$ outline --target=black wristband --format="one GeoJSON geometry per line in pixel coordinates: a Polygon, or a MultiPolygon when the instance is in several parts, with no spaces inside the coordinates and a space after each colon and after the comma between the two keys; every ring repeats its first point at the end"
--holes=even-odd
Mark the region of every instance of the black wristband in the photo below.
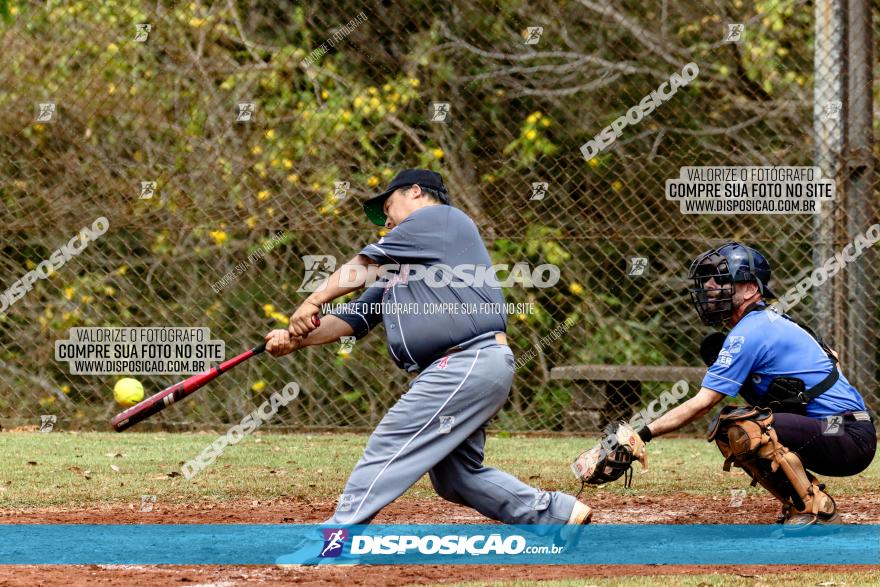
{"type": "Polygon", "coordinates": [[[639,437],[646,443],[650,441],[654,437],[649,427],[645,424],[638,432],[639,437]]]}

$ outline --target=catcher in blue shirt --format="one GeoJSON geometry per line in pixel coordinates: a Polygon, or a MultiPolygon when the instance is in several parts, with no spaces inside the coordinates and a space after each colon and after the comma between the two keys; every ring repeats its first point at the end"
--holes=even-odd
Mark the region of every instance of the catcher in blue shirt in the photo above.
{"type": "Polygon", "coordinates": [[[767,286],[772,273],[768,261],[757,251],[734,241],[701,254],[691,265],[688,278],[693,280],[692,302],[704,324],[726,328],[728,333],[715,332],[704,338],[700,353],[709,368],[698,394],[638,431],[643,442],[677,429],[709,412],[722,399],[739,395],[750,405],[746,407],[724,406],[710,428],[709,440],[715,440],[726,460],[725,470],[735,463],[784,504],[779,521],[794,529],[814,524],[840,523],[835,503],[813,473],[832,476],[852,476],[868,468],[876,451],[876,431],[861,395],[841,373],[836,353],[809,329],[765,303],[764,299],[776,297],[767,286]]]}

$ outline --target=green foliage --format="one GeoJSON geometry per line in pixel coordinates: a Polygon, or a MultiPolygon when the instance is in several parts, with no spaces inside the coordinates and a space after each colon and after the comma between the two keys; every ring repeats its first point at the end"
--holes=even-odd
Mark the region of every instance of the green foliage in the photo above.
{"type": "MultiPolygon", "coordinates": [[[[456,204],[476,219],[495,263],[556,264],[560,281],[551,288],[508,287],[505,300],[528,307],[508,316],[508,332],[515,355],[535,353],[518,371],[510,405],[504,411],[512,428],[560,428],[568,394],[549,377],[553,366],[576,363],[697,364],[696,344],[703,332],[686,301],[680,277],[689,259],[712,243],[733,238],[754,239],[774,260],[774,278],[786,284],[811,262],[811,217],[682,217],[663,197],[664,182],[685,165],[807,164],[812,161],[812,13],[794,0],[723,1],[724,20],[748,23],[742,45],[720,44],[725,25],[718,7],[691,0],[661,6],[632,0],[614,3],[615,19],[577,3],[505,1],[492,8],[464,3],[451,16],[441,4],[419,0],[374,14],[343,39],[326,44],[353,12],[347,3],[164,3],[162,11],[117,0],[28,3],[0,0],[0,45],[7,48],[0,74],[0,125],[7,131],[0,146],[0,220],[7,285],[100,214],[110,219],[111,232],[0,317],[1,357],[42,381],[41,387],[21,375],[3,377],[4,412],[30,422],[50,408],[80,426],[99,425],[114,408],[109,396],[114,377],[74,377],[52,359],[53,342],[75,325],[206,325],[233,350],[284,324],[300,300],[304,255],[323,254],[346,258],[385,233],[365,221],[359,203],[404,167],[422,166],[444,173],[456,204]],[[700,76],[588,163],[577,148],[647,95],[689,58],[700,63],[700,76]],[[280,232],[285,236],[218,294],[210,287],[280,232]],[[642,281],[625,275],[626,256],[648,255],[652,274],[642,281]],[[34,102],[56,100],[59,120],[51,124],[32,124],[34,102]],[[432,123],[426,115],[432,100],[452,103],[450,124],[432,123]],[[548,23],[538,46],[524,46],[523,30],[537,22],[548,23]],[[235,121],[237,104],[254,101],[256,116],[249,124],[235,121]],[[529,201],[529,186],[540,180],[550,184],[544,201],[529,201]],[[153,24],[148,43],[133,42],[136,22],[153,24]],[[158,182],[152,199],[137,198],[141,181],[158,182]],[[547,345],[541,342],[568,320],[575,324],[547,345]],[[662,36],[663,43],[650,42],[638,29],[662,36]],[[328,52],[306,62],[323,43],[328,52]],[[335,182],[350,183],[341,196],[335,182]]],[[[380,329],[344,359],[331,348],[305,350],[292,359],[266,360],[224,376],[224,385],[207,390],[197,405],[168,412],[166,424],[210,424],[239,417],[253,408],[252,386],[262,381],[262,396],[296,378],[315,391],[307,409],[290,416],[294,425],[372,425],[394,401],[408,379],[391,366],[380,329]]],[[[147,388],[157,392],[176,378],[148,377],[147,388]]]]}

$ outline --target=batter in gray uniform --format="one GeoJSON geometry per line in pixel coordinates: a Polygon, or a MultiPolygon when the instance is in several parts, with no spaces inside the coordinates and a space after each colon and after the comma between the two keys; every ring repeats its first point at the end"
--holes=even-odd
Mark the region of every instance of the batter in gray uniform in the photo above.
{"type": "Polygon", "coordinates": [[[508,398],[514,372],[514,357],[507,343],[503,293],[487,270],[492,263],[473,220],[451,205],[440,174],[424,170],[405,170],[397,174],[384,192],[364,203],[365,212],[373,222],[391,229],[383,238],[367,247],[327,279],[323,287],[309,296],[291,317],[288,330],[275,330],[266,335],[267,351],[278,357],[306,346],[331,343],[343,336],[363,337],[381,321],[385,326],[390,355],[399,367],[418,375],[369,438],[365,451],[349,478],[332,517],[325,523],[336,525],[365,524],[427,472],[437,493],[446,500],[473,508],[489,518],[511,524],[588,524],[592,513],[589,507],[567,494],[537,490],[506,473],[483,465],[486,427],[508,398]],[[321,305],[363,287],[365,291],[357,300],[321,318],[319,327],[313,324],[321,305]]]}

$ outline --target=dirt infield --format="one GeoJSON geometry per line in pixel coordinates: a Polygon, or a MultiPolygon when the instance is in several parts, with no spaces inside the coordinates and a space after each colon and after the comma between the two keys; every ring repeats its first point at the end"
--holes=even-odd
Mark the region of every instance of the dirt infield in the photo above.
{"type": "Polygon", "coordinates": [[[423,566],[328,567],[285,570],[262,566],[217,567],[213,566],[169,567],[127,565],[123,566],[92,565],[83,567],[24,567],[8,571],[8,566],[0,572],[0,586],[21,586],[124,585],[153,586],[184,585],[188,587],[230,587],[248,584],[275,585],[381,585],[396,586],[481,581],[577,579],[608,579],[623,576],[685,575],[719,573],[748,578],[762,585],[771,585],[776,574],[805,571],[848,572],[876,570],[876,567],[860,566],[728,566],[685,566],[663,567],[645,565],[573,567],[569,566],[471,566],[467,567],[423,566]]]}
{"type": "MultiPolygon", "coordinates": [[[[0,523],[93,523],[97,524],[128,523],[176,524],[187,523],[221,524],[228,523],[320,523],[332,514],[335,501],[308,501],[278,500],[274,501],[225,501],[220,505],[209,503],[183,506],[157,502],[151,512],[138,512],[140,504],[75,510],[56,508],[16,511],[0,509],[0,523]]],[[[759,524],[772,523],[779,511],[778,502],[768,496],[746,498],[740,507],[730,507],[729,500],[684,494],[623,496],[607,494],[600,497],[588,496],[582,499],[595,508],[593,523],[616,524],[759,524]]],[[[375,524],[411,523],[416,524],[440,523],[459,524],[492,522],[472,509],[436,499],[403,499],[391,504],[374,519],[375,524]]],[[[852,524],[880,524],[880,495],[846,496],[835,498],[843,521],[852,524]]]]}
{"type": "MultiPolygon", "coordinates": [[[[265,566],[185,566],[90,565],[86,566],[0,566],[0,585],[176,585],[226,587],[255,583],[271,585],[291,584],[326,585],[344,583],[354,585],[395,585],[510,580],[518,576],[507,566],[375,566],[360,568],[329,567],[288,570],[265,566]]],[[[157,503],[152,512],[138,512],[139,504],[75,511],[56,509],[20,511],[0,510],[0,523],[314,523],[322,521],[331,513],[333,502],[303,502],[279,500],[177,506],[157,503]]],[[[770,523],[776,515],[777,505],[770,497],[748,497],[740,507],[732,507],[724,500],[682,494],[662,496],[602,496],[602,508],[594,514],[595,523],[643,523],[666,524],[722,523],[770,523]]],[[[828,566],[661,566],[651,565],[537,566],[529,565],[526,572],[529,580],[573,578],[592,579],[632,576],[722,573],[759,580],[784,572],[817,571],[846,572],[876,570],[876,567],[828,566]]],[[[375,519],[376,523],[487,523],[486,519],[472,510],[435,499],[421,500],[405,499],[391,505],[375,519]]],[[[880,497],[843,497],[837,502],[846,523],[880,523],[880,497]]],[[[589,499],[596,506],[596,496],[589,499]]]]}

